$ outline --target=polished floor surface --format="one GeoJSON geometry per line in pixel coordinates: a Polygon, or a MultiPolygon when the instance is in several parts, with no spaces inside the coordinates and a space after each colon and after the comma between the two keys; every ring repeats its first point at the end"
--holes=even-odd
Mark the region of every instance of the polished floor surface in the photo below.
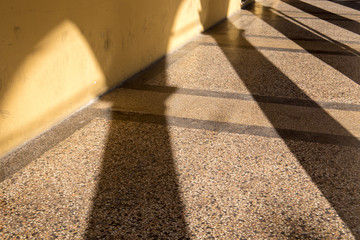
{"type": "Polygon", "coordinates": [[[242,10],[142,72],[89,106],[3,159],[0,187],[0,239],[12,239],[16,237],[39,239],[63,238],[74,239],[360,239],[360,5],[358,1],[296,0],[262,0],[246,10],[242,10]]]}

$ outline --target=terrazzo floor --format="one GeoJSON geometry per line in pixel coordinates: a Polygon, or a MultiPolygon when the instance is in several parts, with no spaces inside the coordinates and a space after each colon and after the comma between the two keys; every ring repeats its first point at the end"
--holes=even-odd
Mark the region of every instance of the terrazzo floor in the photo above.
{"type": "Polygon", "coordinates": [[[315,0],[273,0],[263,0],[237,13],[139,74],[47,132],[0,160],[0,239],[281,239],[360,239],[360,9],[354,2],[315,0]]]}

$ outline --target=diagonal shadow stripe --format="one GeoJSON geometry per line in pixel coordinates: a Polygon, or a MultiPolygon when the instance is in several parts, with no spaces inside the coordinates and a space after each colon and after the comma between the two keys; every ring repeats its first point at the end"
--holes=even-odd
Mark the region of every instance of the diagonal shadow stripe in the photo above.
{"type": "Polygon", "coordinates": [[[338,4],[341,5],[357,10],[359,10],[360,12],[360,2],[357,0],[328,0],[330,1],[338,4]]]}
{"type": "Polygon", "coordinates": [[[360,23],[351,19],[342,16],[328,11],[310,4],[302,1],[286,0],[281,0],[284,2],[303,11],[312,15],[318,18],[329,22],[335,25],[350,31],[357,34],[360,34],[360,23]]]}
{"type": "Polygon", "coordinates": [[[274,138],[280,138],[288,140],[301,141],[313,143],[328,144],[358,148],[360,144],[358,139],[353,137],[321,133],[308,132],[285,129],[275,129],[268,127],[221,122],[206,120],[202,120],[190,118],[167,116],[165,121],[164,116],[149,114],[132,112],[116,111],[112,112],[112,119],[108,118],[108,114],[102,114],[102,110],[98,110],[99,112],[98,116],[102,115],[109,120],[118,120],[152,124],[174,126],[179,127],[215,131],[258,136],[274,138]]]}
{"type": "MultiPolygon", "coordinates": [[[[314,54],[322,54],[331,55],[344,56],[348,56],[355,57],[352,53],[348,52],[339,51],[339,52],[334,51],[314,50],[295,49],[287,48],[267,47],[258,46],[257,49],[262,50],[280,51],[285,52],[297,52],[304,53],[306,52],[314,54]]],[[[241,48],[252,49],[252,47],[242,44],[235,45],[231,43],[232,44],[222,43],[202,43],[202,45],[216,46],[227,47],[236,47],[241,48]]]]}
{"type": "Polygon", "coordinates": [[[310,53],[314,56],[321,60],[340,72],[345,75],[358,84],[360,84],[360,70],[358,66],[360,66],[360,54],[359,52],[344,45],[330,38],[326,39],[325,36],[320,36],[312,31],[310,31],[302,26],[301,26],[286,18],[284,14],[281,14],[275,10],[269,7],[264,6],[260,6],[257,4],[249,10],[265,22],[275,29],[300,46],[305,50],[310,53]],[[337,57],[311,51],[306,43],[302,41],[298,41],[299,37],[305,38],[320,39],[326,40],[331,47],[331,51],[341,52],[348,51],[353,52],[355,57],[343,57],[341,60],[337,57]],[[271,15],[271,18],[267,17],[261,17],[264,15],[271,15]]]}
{"type": "MultiPolygon", "coordinates": [[[[359,161],[360,157],[358,151],[346,151],[346,154],[340,154],[340,150],[330,145],[302,143],[296,143],[289,139],[289,136],[281,128],[276,115],[272,114],[256,95],[253,95],[259,106],[278,133],[283,139],[289,149],[307,172],[319,189],[331,204],[352,232],[356,238],[360,238],[360,211],[358,204],[360,201],[360,170],[359,161]]],[[[279,85],[279,79],[285,84],[291,86],[291,90],[311,101],[313,100],[308,96],[253,46],[252,47],[254,51],[251,58],[244,59],[241,53],[237,54],[233,54],[228,48],[222,48],[223,52],[247,88],[251,93],[256,92],[256,86],[257,80],[241,63],[245,61],[257,67],[264,77],[263,82],[269,81],[275,85],[279,85]]],[[[301,36],[301,34],[312,35],[312,34],[299,26],[286,20],[275,13],[273,20],[264,20],[276,29],[290,38],[295,35],[301,36]]],[[[321,117],[311,120],[308,124],[312,124],[319,121],[330,122],[340,131],[347,132],[347,130],[329,115],[326,111],[322,110],[321,117]]],[[[338,59],[329,59],[322,57],[325,55],[315,55],[319,58],[331,64],[344,72],[353,79],[358,80],[358,73],[354,74],[351,70],[342,69],[338,63],[338,59]]],[[[267,7],[258,6],[254,8],[263,10],[256,14],[261,18],[261,12],[270,13],[271,9],[267,7]]],[[[227,23],[227,28],[233,28],[232,32],[237,30],[239,36],[243,36],[243,30],[239,30],[230,23],[227,23]]],[[[358,139],[349,134],[352,142],[358,144],[358,139]]],[[[214,39],[217,39],[217,35],[213,35],[214,39]]],[[[247,41],[243,37],[242,41],[247,41]]],[[[287,94],[284,91],[282,95],[287,94]]]]}
{"type": "MultiPolygon", "coordinates": [[[[126,84],[121,87],[123,88],[140,90],[149,91],[163,93],[173,93],[190,95],[199,96],[211,97],[215,98],[236,99],[241,100],[254,101],[253,95],[241,93],[229,92],[222,92],[210,90],[198,89],[182,88],[166,86],[148,85],[138,85],[126,84]]],[[[308,107],[315,108],[322,108],[342,110],[349,111],[360,111],[360,105],[356,104],[336,102],[317,101],[316,104],[313,100],[308,100],[292,98],[287,98],[272,96],[256,95],[256,99],[261,102],[268,103],[272,103],[288,105],[308,107]]]]}

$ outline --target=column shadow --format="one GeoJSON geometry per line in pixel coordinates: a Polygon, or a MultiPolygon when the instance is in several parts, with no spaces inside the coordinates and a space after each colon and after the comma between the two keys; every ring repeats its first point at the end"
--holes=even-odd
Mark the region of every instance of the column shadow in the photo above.
{"type": "Polygon", "coordinates": [[[343,74],[358,84],[360,84],[360,69],[357,67],[360,66],[360,54],[357,50],[353,49],[348,46],[343,44],[320,33],[315,30],[308,27],[299,22],[295,19],[270,7],[263,6],[259,4],[254,4],[249,9],[252,13],[262,19],[266,23],[300,46],[305,50],[343,74]],[[321,51],[311,49],[311,43],[305,40],[319,41],[323,42],[321,51]]]}
{"type": "MultiPolygon", "coordinates": [[[[359,206],[360,198],[360,167],[359,140],[333,118],[275,66],[244,37],[244,30],[238,29],[228,20],[210,30],[211,35],[217,42],[222,51],[264,113],[286,145],[306,171],[321,192],[326,198],[356,238],[360,238],[360,210],[359,206]],[[316,108],[320,117],[307,122],[308,126],[321,122],[340,135],[323,135],[313,132],[294,131],[282,128],[289,123],[284,121],[263,99],[263,95],[287,97],[290,103],[294,98],[307,100],[312,108],[316,108]],[[223,27],[233,34],[237,33],[239,42],[246,45],[246,48],[236,48],[236,46],[224,46],[224,34],[217,34],[218,31],[223,33],[223,27]],[[247,59],[243,56],[252,56],[247,59]]],[[[273,22],[267,18],[263,20],[287,36],[291,35],[291,31],[297,32],[300,37],[304,30],[286,21],[279,16],[274,16],[273,22]]],[[[299,236],[304,237],[309,236],[302,226],[308,224],[299,216],[294,216],[295,220],[286,223],[294,232],[289,237],[299,236]]],[[[264,7],[264,12],[270,12],[269,8],[264,7]]],[[[229,42],[234,42],[234,37],[232,36],[229,42]]],[[[308,227],[314,231],[322,230],[308,227]]],[[[350,72],[345,72],[349,75],[354,75],[350,72]]],[[[275,232],[280,230],[274,228],[275,232]]],[[[324,57],[318,56],[325,60],[324,57]]]]}
{"type": "Polygon", "coordinates": [[[328,11],[324,9],[318,7],[302,1],[286,0],[281,0],[284,2],[290,5],[314,16],[318,18],[345,29],[350,31],[356,34],[360,34],[360,23],[356,21],[342,16],[328,11]]]}
{"type": "MultiPolygon", "coordinates": [[[[116,94],[122,94],[115,89],[111,94],[103,96],[102,101],[108,101],[113,107],[108,114],[106,124],[110,124],[105,152],[103,156],[101,171],[99,175],[88,226],[85,235],[85,239],[189,239],[189,233],[185,218],[184,205],[181,199],[177,173],[173,157],[172,150],[165,112],[166,108],[165,104],[166,98],[173,93],[169,92],[159,104],[163,114],[156,115],[140,114],[116,110],[116,94]]],[[[126,82],[125,85],[141,85],[158,73],[165,71],[168,59],[164,58],[126,82]]],[[[165,53],[171,33],[171,24],[167,24],[162,27],[161,46],[165,53]]],[[[175,16],[180,1],[177,1],[176,7],[169,9],[168,16],[175,16]]],[[[145,19],[151,19],[151,12],[147,12],[148,16],[144,16],[145,19]]],[[[138,101],[135,97],[129,101],[138,101]]],[[[166,82],[166,75],[162,81],[166,82]]],[[[143,97],[139,94],[139,98],[143,97]]]]}
{"type": "MultiPolygon", "coordinates": [[[[189,234],[184,216],[184,206],[181,199],[177,174],[174,163],[166,119],[162,116],[152,116],[141,114],[123,112],[112,110],[108,119],[110,126],[106,149],[103,159],[101,172],[98,178],[98,183],[88,226],[85,237],[87,239],[109,238],[114,239],[187,239],[189,234]]],[[[165,106],[159,102],[163,107],[165,112],[165,106]]]]}
{"type": "Polygon", "coordinates": [[[328,0],[330,1],[344,6],[347,7],[357,10],[359,10],[360,12],[360,1],[356,0],[328,0]]]}

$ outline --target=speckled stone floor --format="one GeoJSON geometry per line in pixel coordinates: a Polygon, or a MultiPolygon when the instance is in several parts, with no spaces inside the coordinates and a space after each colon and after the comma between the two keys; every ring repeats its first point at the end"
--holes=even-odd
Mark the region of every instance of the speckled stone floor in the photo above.
{"type": "Polygon", "coordinates": [[[360,239],[360,6],[356,1],[294,0],[264,0],[222,22],[181,48],[134,77],[96,102],[0,160],[0,239],[274,239],[360,239]]]}

